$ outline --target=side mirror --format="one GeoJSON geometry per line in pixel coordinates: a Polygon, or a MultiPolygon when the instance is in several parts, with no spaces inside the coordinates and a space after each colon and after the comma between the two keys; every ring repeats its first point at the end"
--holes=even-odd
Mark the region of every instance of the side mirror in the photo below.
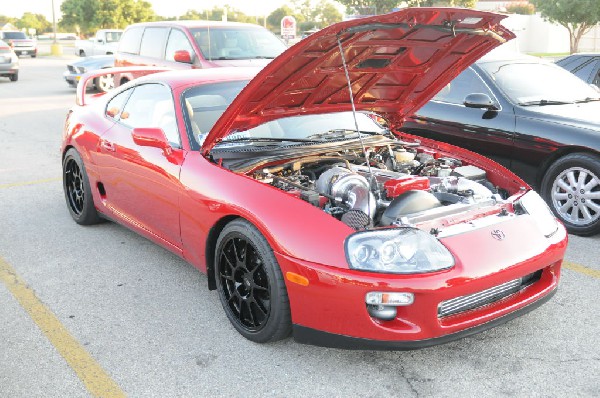
{"type": "Polygon", "coordinates": [[[192,64],[192,58],[189,52],[185,50],[179,50],[174,52],[174,59],[176,62],[192,64]]]}
{"type": "Polygon", "coordinates": [[[492,110],[498,110],[498,108],[487,94],[479,93],[473,93],[466,96],[463,103],[466,107],[471,108],[476,108],[492,110]]]}
{"type": "Polygon", "coordinates": [[[171,147],[168,142],[162,129],[158,128],[134,128],[132,132],[132,137],[135,144],[142,146],[146,146],[158,148],[165,150],[171,147]]]}

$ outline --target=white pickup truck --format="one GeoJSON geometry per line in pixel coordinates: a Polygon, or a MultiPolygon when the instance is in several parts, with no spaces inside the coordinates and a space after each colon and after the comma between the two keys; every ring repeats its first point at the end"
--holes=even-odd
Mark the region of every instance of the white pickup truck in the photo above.
{"type": "Polygon", "coordinates": [[[95,55],[104,55],[113,54],[116,52],[120,38],[124,30],[110,29],[103,29],[96,32],[96,35],[88,40],[81,40],[76,42],[76,52],[78,55],[83,57],[95,55]]]}

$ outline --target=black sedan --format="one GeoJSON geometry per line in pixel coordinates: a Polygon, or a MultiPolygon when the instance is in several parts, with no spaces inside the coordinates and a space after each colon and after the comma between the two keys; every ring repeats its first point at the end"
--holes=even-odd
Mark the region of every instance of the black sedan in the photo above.
{"type": "Polygon", "coordinates": [[[590,235],[600,232],[600,92],[562,68],[531,56],[490,54],[464,71],[405,123],[404,130],[409,133],[454,144],[485,155],[501,163],[538,189],[558,218],[562,220],[569,232],[580,235],[590,235]]]}
{"type": "Polygon", "coordinates": [[[556,64],[574,74],[583,80],[600,88],[600,53],[582,53],[580,54],[573,54],[557,61],[556,64]]]}

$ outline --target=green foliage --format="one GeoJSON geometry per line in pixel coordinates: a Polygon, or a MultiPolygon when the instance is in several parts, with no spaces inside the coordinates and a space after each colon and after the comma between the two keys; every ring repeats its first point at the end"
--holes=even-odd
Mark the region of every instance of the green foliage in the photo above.
{"type": "Polygon", "coordinates": [[[534,5],[526,2],[520,2],[516,3],[512,3],[507,5],[505,10],[509,13],[519,14],[524,15],[532,15],[535,13],[535,9],[534,5]]]}
{"type": "Polygon", "coordinates": [[[570,39],[570,47],[571,53],[577,52],[580,39],[587,32],[600,22],[600,0],[530,0],[541,13],[542,17],[551,22],[557,23],[563,26],[569,31],[570,39]]]}
{"type": "Polygon", "coordinates": [[[52,24],[46,19],[44,15],[40,14],[34,14],[30,12],[25,12],[22,17],[14,22],[15,26],[21,29],[30,29],[32,28],[36,30],[36,34],[39,34],[51,31],[52,29],[52,24]]]}
{"type": "Polygon", "coordinates": [[[402,1],[396,0],[338,0],[339,3],[347,7],[348,13],[362,15],[370,15],[381,14],[391,12],[393,8],[397,7],[402,1]]]}
{"type": "Polygon", "coordinates": [[[444,7],[455,7],[470,8],[474,8],[477,3],[477,0],[445,0],[447,1],[439,0],[408,0],[406,2],[409,7],[414,7],[418,6],[423,7],[429,7],[433,6],[444,7]]]}
{"type": "Polygon", "coordinates": [[[335,5],[330,0],[294,0],[292,3],[296,11],[293,15],[297,19],[299,31],[303,31],[315,28],[320,29],[342,20],[342,16],[335,5]]]}
{"type": "Polygon", "coordinates": [[[150,3],[143,0],[64,0],[61,5],[61,9],[63,16],[59,23],[60,27],[66,30],[75,31],[82,34],[91,35],[97,30],[103,28],[125,28],[128,24],[155,20],[155,14],[150,3]]]}

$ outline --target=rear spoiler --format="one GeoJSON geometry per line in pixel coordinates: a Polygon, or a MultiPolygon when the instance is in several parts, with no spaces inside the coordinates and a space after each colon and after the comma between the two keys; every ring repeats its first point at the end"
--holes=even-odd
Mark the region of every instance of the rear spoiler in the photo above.
{"type": "Polygon", "coordinates": [[[76,104],[81,106],[86,105],[86,88],[89,81],[98,77],[112,74],[115,78],[115,82],[117,86],[119,80],[118,77],[122,74],[134,74],[139,77],[155,73],[167,71],[171,71],[173,69],[162,67],[138,66],[135,67],[118,67],[101,69],[85,73],[81,77],[77,86],[76,99],[76,104]]]}

